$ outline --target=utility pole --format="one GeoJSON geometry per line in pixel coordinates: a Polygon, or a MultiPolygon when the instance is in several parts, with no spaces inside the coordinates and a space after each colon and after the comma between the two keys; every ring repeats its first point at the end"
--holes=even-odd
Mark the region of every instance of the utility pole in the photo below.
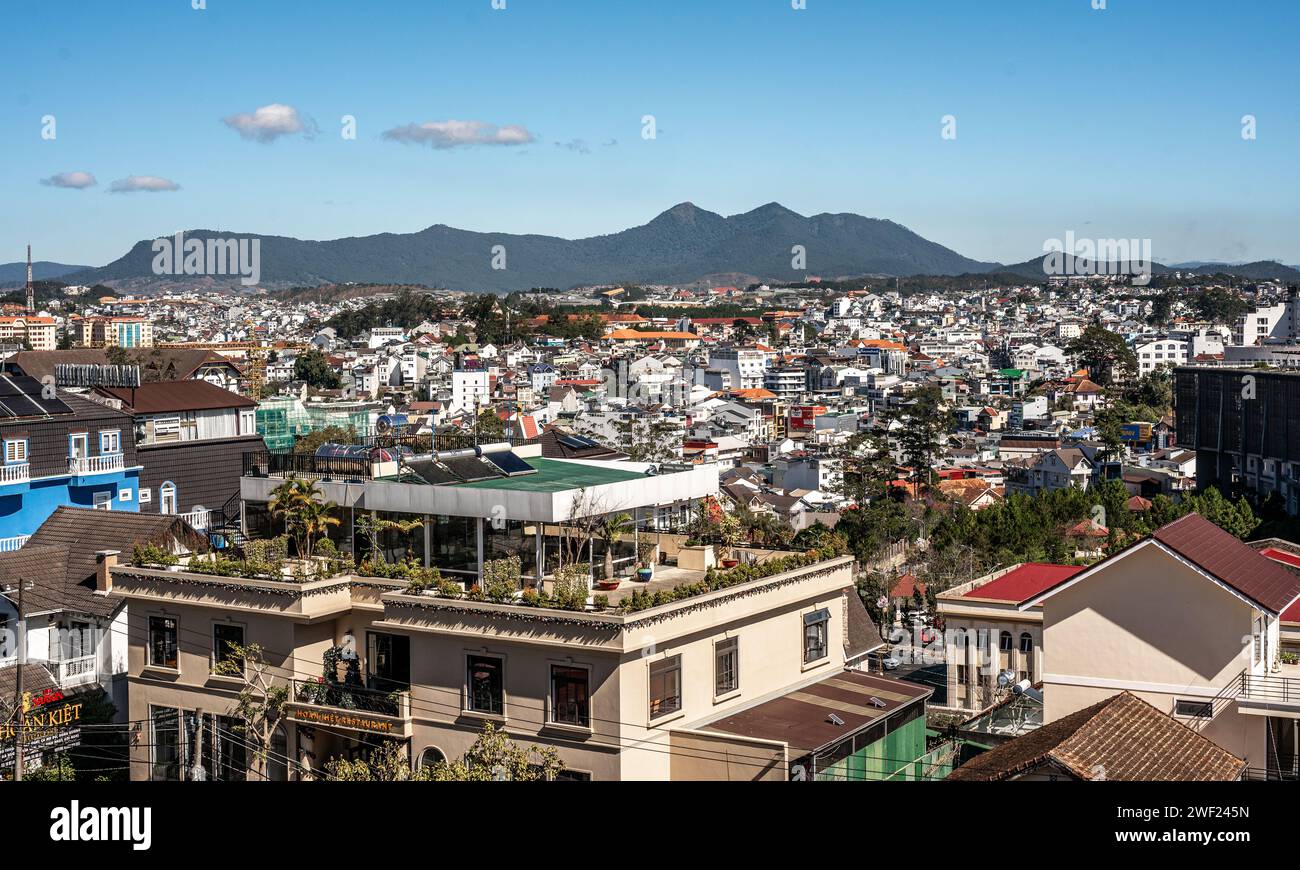
{"type": "Polygon", "coordinates": [[[26,630],[24,600],[25,582],[21,577],[18,584],[18,596],[17,603],[18,611],[17,662],[15,685],[14,712],[15,721],[14,728],[14,783],[23,781],[24,765],[23,748],[21,740],[21,734],[24,718],[23,702],[24,690],[24,673],[26,661],[26,630]]]}

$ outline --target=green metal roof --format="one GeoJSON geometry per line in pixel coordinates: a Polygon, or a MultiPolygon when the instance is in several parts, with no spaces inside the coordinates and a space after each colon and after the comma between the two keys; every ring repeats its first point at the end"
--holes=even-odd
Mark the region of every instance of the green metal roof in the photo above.
{"type": "Polygon", "coordinates": [[[456,485],[462,488],[476,488],[510,490],[529,492],[558,492],[605,484],[645,479],[643,473],[614,468],[607,468],[596,465],[582,465],[537,457],[523,459],[538,473],[462,484],[456,485]]]}

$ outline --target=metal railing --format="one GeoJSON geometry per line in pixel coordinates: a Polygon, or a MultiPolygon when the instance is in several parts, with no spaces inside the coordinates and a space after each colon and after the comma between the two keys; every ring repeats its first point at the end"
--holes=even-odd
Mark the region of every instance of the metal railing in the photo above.
{"type": "Polygon", "coordinates": [[[124,466],[124,458],[122,453],[117,453],[96,456],[78,457],[70,457],[68,465],[69,473],[76,475],[81,475],[105,473],[122,470],[124,466]]]}
{"type": "Polygon", "coordinates": [[[243,454],[243,477],[296,477],[312,479],[368,480],[373,478],[372,464],[369,458],[340,457],[319,457],[315,455],[275,453],[267,451],[250,451],[243,454]]]}
{"type": "Polygon", "coordinates": [[[1288,704],[1300,705],[1300,679],[1275,676],[1262,676],[1243,673],[1241,677],[1241,698],[1254,702],[1288,704]]]}
{"type": "Polygon", "coordinates": [[[15,551],[19,549],[30,539],[31,535],[19,535],[0,538],[0,553],[15,551]]]}
{"type": "Polygon", "coordinates": [[[25,462],[0,466],[0,485],[26,482],[30,480],[30,464],[25,462]]]}
{"type": "Polygon", "coordinates": [[[388,692],[340,683],[329,683],[316,680],[292,680],[292,698],[295,702],[389,716],[409,716],[409,693],[401,690],[388,692]]]}
{"type": "Polygon", "coordinates": [[[1249,767],[1243,772],[1242,779],[1246,781],[1286,781],[1293,782],[1300,781],[1300,764],[1293,763],[1289,768],[1280,768],[1275,767],[1261,768],[1249,767]]]}

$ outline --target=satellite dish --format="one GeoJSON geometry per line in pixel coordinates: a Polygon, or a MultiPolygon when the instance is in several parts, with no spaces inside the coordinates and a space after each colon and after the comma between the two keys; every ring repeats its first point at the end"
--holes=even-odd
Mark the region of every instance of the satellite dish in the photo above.
{"type": "Polygon", "coordinates": [[[645,475],[650,476],[654,476],[658,474],[659,470],[658,466],[653,464],[648,466],[645,470],[645,475]]]}

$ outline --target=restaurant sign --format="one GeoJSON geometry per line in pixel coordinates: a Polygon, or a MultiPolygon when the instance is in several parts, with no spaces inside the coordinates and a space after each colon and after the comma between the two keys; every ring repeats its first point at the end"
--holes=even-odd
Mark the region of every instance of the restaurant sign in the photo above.
{"type": "Polygon", "coordinates": [[[81,718],[83,702],[61,702],[64,696],[57,690],[47,689],[40,694],[24,693],[22,701],[21,727],[16,729],[12,718],[0,723],[0,767],[13,764],[15,731],[24,749],[24,759],[39,760],[41,754],[47,751],[67,748],[80,744],[80,729],[77,724],[81,718]]]}

